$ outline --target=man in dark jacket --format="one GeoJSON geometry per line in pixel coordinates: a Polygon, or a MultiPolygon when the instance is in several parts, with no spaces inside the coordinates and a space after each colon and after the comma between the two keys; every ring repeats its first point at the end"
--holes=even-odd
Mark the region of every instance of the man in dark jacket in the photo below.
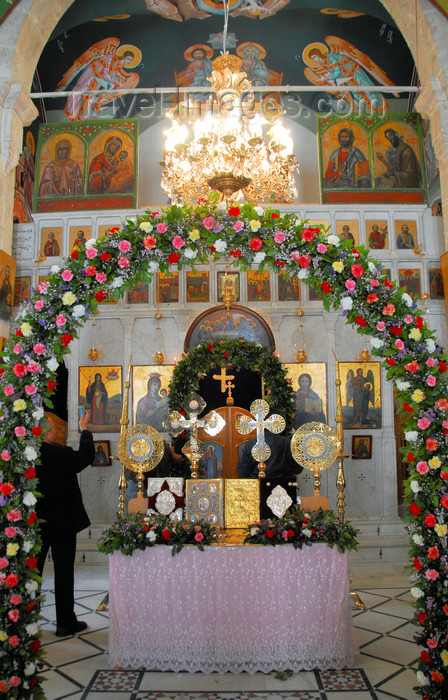
{"type": "MultiPolygon", "coordinates": [[[[265,471],[266,477],[275,478],[292,478],[303,469],[294,459],[291,452],[290,441],[285,435],[274,434],[269,431],[264,432],[265,441],[271,450],[271,455],[265,462],[266,466],[265,471]]],[[[238,452],[238,459],[237,470],[240,478],[257,478],[259,474],[258,464],[251,454],[251,450],[257,441],[255,437],[239,445],[238,452]]]]}
{"type": "Polygon", "coordinates": [[[50,416],[46,418],[48,429],[41,447],[41,464],[37,465],[38,489],[41,495],[36,504],[36,514],[42,521],[39,528],[42,539],[42,548],[38,557],[38,570],[42,576],[45,560],[50,547],[54,566],[54,580],[57,629],[55,635],[61,637],[72,635],[87,628],[87,622],[78,621],[74,612],[74,565],[76,549],[76,534],[91,524],[84,507],[77,474],[91,464],[95,455],[93,436],[87,429],[89,415],[86,411],[79,419],[80,437],[79,450],[75,451],[70,447],[54,443],[55,435],[55,425],[50,416]]]}

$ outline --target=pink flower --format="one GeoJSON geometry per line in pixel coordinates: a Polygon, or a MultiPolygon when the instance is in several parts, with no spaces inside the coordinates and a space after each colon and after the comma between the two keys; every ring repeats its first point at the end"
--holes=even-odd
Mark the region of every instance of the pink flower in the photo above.
{"type": "Polygon", "coordinates": [[[260,238],[253,238],[249,243],[249,245],[252,251],[258,251],[262,248],[263,242],[260,238]]]}
{"type": "Polygon", "coordinates": [[[428,386],[433,387],[436,385],[437,381],[436,377],[432,375],[431,375],[427,378],[426,382],[428,386]]]}
{"type": "Polygon", "coordinates": [[[20,685],[21,681],[19,677],[17,676],[11,676],[9,679],[9,684],[14,687],[16,687],[20,685]]]}
{"type": "Polygon", "coordinates": [[[20,641],[17,635],[14,635],[9,638],[9,644],[14,647],[19,645],[19,641],[20,641]]]}
{"type": "Polygon", "coordinates": [[[64,281],[68,282],[72,280],[73,276],[72,272],[69,270],[67,269],[63,270],[63,271],[61,276],[64,281]]]}
{"type": "Polygon", "coordinates": [[[172,242],[174,247],[178,250],[183,246],[186,244],[180,235],[176,235],[173,239],[173,241],[172,242]]]}
{"type": "Polygon", "coordinates": [[[327,251],[327,245],[323,244],[324,243],[319,243],[317,247],[318,252],[323,254],[324,253],[327,251]]]}
{"type": "MultiPolygon", "coordinates": [[[[5,557],[1,557],[0,560],[0,570],[1,568],[5,568],[7,567],[9,563],[7,559],[5,557]]],[[[12,604],[16,604],[18,603],[14,603],[12,604]]]]}
{"type": "Polygon", "coordinates": [[[204,539],[204,535],[200,532],[199,532],[194,536],[195,541],[200,542],[204,539]]]}
{"type": "Polygon", "coordinates": [[[35,394],[37,390],[36,386],[33,384],[29,384],[25,386],[25,393],[29,396],[31,396],[35,394]]]}
{"type": "Polygon", "coordinates": [[[10,527],[5,528],[4,532],[5,532],[6,537],[10,538],[14,538],[15,537],[17,533],[16,528],[10,526],[10,527]]]}
{"type": "Polygon", "coordinates": [[[45,294],[45,293],[50,285],[49,282],[43,282],[39,284],[37,289],[39,294],[45,294]]]}
{"type": "Polygon", "coordinates": [[[396,308],[394,304],[393,303],[389,303],[384,306],[382,311],[383,315],[389,316],[393,316],[395,314],[396,308]]]}
{"type": "Polygon", "coordinates": [[[386,325],[384,321],[381,321],[376,324],[376,326],[377,330],[382,331],[384,331],[386,327],[386,325]]]}
{"type": "Polygon", "coordinates": [[[206,229],[212,229],[214,225],[214,222],[213,217],[209,216],[203,219],[203,224],[206,229]]]}
{"type": "Polygon", "coordinates": [[[17,609],[13,609],[8,612],[8,618],[13,622],[17,622],[17,621],[19,618],[19,612],[17,609]]]}
{"type": "Polygon", "coordinates": [[[27,367],[27,371],[31,373],[38,373],[41,371],[41,367],[39,363],[32,361],[28,363],[27,367]]]}
{"type": "Polygon", "coordinates": [[[18,605],[22,602],[22,598],[20,595],[14,594],[13,594],[10,599],[10,603],[13,605],[18,605]]]}
{"type": "Polygon", "coordinates": [[[107,280],[107,276],[104,272],[100,272],[95,275],[95,278],[98,283],[103,283],[107,280]]]}
{"type": "Polygon", "coordinates": [[[307,242],[311,242],[314,238],[315,234],[314,233],[311,229],[307,228],[305,228],[302,232],[302,240],[306,241],[307,242]]]}
{"type": "Polygon", "coordinates": [[[417,463],[416,468],[419,473],[423,475],[427,473],[429,470],[429,466],[426,461],[421,461],[417,463]]]}
{"type": "Polygon", "coordinates": [[[128,258],[125,256],[121,256],[118,260],[118,266],[122,269],[128,268],[130,266],[130,262],[128,258]]]}
{"type": "Polygon", "coordinates": [[[239,232],[244,228],[244,224],[241,220],[237,220],[234,225],[233,227],[236,232],[239,232]]]}
{"type": "Polygon", "coordinates": [[[34,308],[39,311],[44,307],[44,304],[43,300],[39,299],[34,304],[34,308]]]}
{"type": "Polygon", "coordinates": [[[4,461],[9,461],[11,458],[10,454],[8,450],[4,449],[1,453],[1,459],[4,461]]]}
{"type": "Polygon", "coordinates": [[[21,519],[22,515],[20,511],[16,509],[12,509],[7,513],[6,517],[8,521],[13,522],[19,521],[21,519]]]}
{"type": "Polygon", "coordinates": [[[379,286],[379,281],[375,279],[374,279],[370,280],[370,282],[371,286],[375,287],[379,286]]]}
{"type": "Polygon", "coordinates": [[[56,326],[60,327],[66,324],[66,319],[64,315],[62,314],[58,314],[56,318],[56,326]]]}
{"type": "Polygon", "coordinates": [[[14,387],[12,385],[8,385],[4,388],[4,392],[5,396],[10,396],[14,395],[15,391],[14,387]]]}
{"type": "Polygon", "coordinates": [[[128,252],[131,248],[131,243],[127,240],[121,240],[118,245],[118,250],[119,248],[120,252],[124,253],[128,252]]]}
{"type": "Polygon", "coordinates": [[[426,365],[429,367],[434,367],[435,365],[435,359],[431,357],[426,361],[426,365]]]}
{"type": "Polygon", "coordinates": [[[24,437],[26,433],[25,427],[23,426],[16,426],[14,430],[15,435],[18,437],[24,437]]]}
{"type": "MultiPolygon", "coordinates": [[[[274,236],[274,241],[279,244],[285,241],[286,235],[284,232],[285,231],[277,231],[274,236]]],[[[303,238],[303,234],[302,232],[302,236],[303,238]]]]}
{"type": "Polygon", "coordinates": [[[21,377],[25,375],[27,371],[27,369],[24,364],[17,362],[12,368],[12,370],[16,377],[21,377]]]}
{"type": "Polygon", "coordinates": [[[295,261],[299,259],[301,254],[300,253],[299,251],[292,251],[290,255],[291,260],[295,261]]]}
{"type": "Polygon", "coordinates": [[[401,339],[397,339],[395,342],[395,347],[400,351],[402,351],[404,348],[404,343],[401,339]]]}
{"type": "Polygon", "coordinates": [[[168,227],[167,226],[165,223],[158,223],[156,227],[157,231],[161,234],[166,232],[168,227]]]}
{"type": "Polygon", "coordinates": [[[14,347],[13,350],[14,354],[20,355],[22,351],[22,347],[21,345],[17,343],[14,347]]]}
{"type": "Polygon", "coordinates": [[[196,532],[202,531],[201,530],[201,526],[197,525],[195,525],[194,528],[196,532]]]}
{"type": "Polygon", "coordinates": [[[429,580],[435,580],[439,577],[439,573],[436,570],[432,569],[428,569],[426,573],[426,578],[429,580]]]}
{"type": "Polygon", "coordinates": [[[364,274],[364,270],[361,264],[353,264],[351,267],[351,271],[354,277],[357,278],[361,278],[364,274]]]}
{"type": "Polygon", "coordinates": [[[405,370],[410,372],[413,373],[417,372],[420,368],[420,366],[416,360],[412,360],[412,361],[404,365],[405,370]]]}
{"type": "Polygon", "coordinates": [[[438,645],[438,644],[437,640],[433,639],[427,639],[427,641],[426,643],[429,648],[433,649],[437,647],[438,645]]]}
{"type": "Polygon", "coordinates": [[[430,426],[432,421],[425,417],[418,419],[418,426],[421,430],[425,430],[426,429],[430,426]]]}
{"type": "Polygon", "coordinates": [[[408,324],[413,322],[413,318],[409,313],[405,318],[405,323],[407,323],[408,324]]]}
{"type": "Polygon", "coordinates": [[[93,248],[88,248],[86,251],[86,256],[88,259],[92,259],[95,258],[98,252],[97,249],[93,248]]]}
{"type": "Polygon", "coordinates": [[[448,429],[448,420],[444,420],[446,421],[443,421],[442,426],[446,429],[448,429]]]}
{"type": "Polygon", "coordinates": [[[356,287],[356,283],[353,279],[349,279],[345,282],[345,286],[349,291],[353,291],[356,287]]]}
{"type": "Polygon", "coordinates": [[[148,250],[152,249],[156,247],[157,239],[152,235],[148,235],[143,238],[143,242],[144,248],[148,250]]]}
{"type": "Polygon", "coordinates": [[[40,343],[35,344],[33,348],[34,352],[38,355],[42,355],[43,354],[45,350],[45,346],[43,343],[39,342],[40,343]]]}

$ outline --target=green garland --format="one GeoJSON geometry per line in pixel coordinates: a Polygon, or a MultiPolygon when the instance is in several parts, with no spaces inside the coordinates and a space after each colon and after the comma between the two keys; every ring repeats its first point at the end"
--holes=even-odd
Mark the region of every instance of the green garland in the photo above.
{"type": "Polygon", "coordinates": [[[259,373],[264,380],[265,388],[265,399],[269,405],[272,413],[280,414],[285,418],[286,424],[285,432],[289,434],[293,431],[294,391],[290,382],[286,377],[287,372],[271,348],[264,347],[251,341],[224,339],[214,343],[204,343],[197,346],[182,356],[174,370],[170,384],[169,406],[171,410],[178,410],[187,396],[192,392],[198,390],[200,380],[213,368],[226,367],[234,369],[249,369],[259,373]]]}

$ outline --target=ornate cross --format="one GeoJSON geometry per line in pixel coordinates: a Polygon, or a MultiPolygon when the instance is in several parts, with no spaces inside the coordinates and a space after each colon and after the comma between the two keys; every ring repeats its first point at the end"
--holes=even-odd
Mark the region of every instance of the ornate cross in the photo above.
{"type": "Polygon", "coordinates": [[[235,387],[230,382],[236,377],[233,375],[226,375],[226,368],[221,366],[220,371],[220,375],[214,374],[212,378],[221,382],[221,391],[223,394],[226,390],[226,388],[230,389],[235,387]]]}
{"type": "Polygon", "coordinates": [[[254,417],[254,420],[242,415],[237,417],[236,428],[239,433],[243,435],[248,435],[255,427],[257,431],[257,439],[251,451],[253,458],[258,462],[259,478],[265,477],[265,462],[270,456],[271,450],[265,439],[264,430],[266,429],[275,434],[281,433],[285,427],[285,419],[278,414],[272,414],[269,418],[265,419],[269,412],[269,404],[262,399],[257,399],[250,405],[250,411],[254,417]]]}
{"type": "Polygon", "coordinates": [[[215,411],[211,411],[203,418],[199,420],[198,416],[204,409],[206,405],[205,401],[197,394],[192,392],[183,403],[182,408],[188,416],[188,419],[177,411],[171,412],[165,420],[165,426],[172,436],[178,436],[183,430],[190,430],[190,440],[183,446],[182,451],[191,462],[191,475],[194,480],[198,478],[199,459],[205,452],[204,445],[198,439],[198,429],[203,428],[208,434],[213,436],[219,433],[225,425],[225,420],[215,411]]]}

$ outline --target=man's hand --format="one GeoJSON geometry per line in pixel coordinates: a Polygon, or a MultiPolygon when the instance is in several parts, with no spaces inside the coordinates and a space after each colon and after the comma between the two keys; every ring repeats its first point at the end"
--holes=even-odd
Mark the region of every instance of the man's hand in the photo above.
{"type": "Polygon", "coordinates": [[[88,411],[86,411],[80,416],[79,421],[79,427],[81,431],[83,430],[87,430],[89,421],[90,415],[88,411]]]}

